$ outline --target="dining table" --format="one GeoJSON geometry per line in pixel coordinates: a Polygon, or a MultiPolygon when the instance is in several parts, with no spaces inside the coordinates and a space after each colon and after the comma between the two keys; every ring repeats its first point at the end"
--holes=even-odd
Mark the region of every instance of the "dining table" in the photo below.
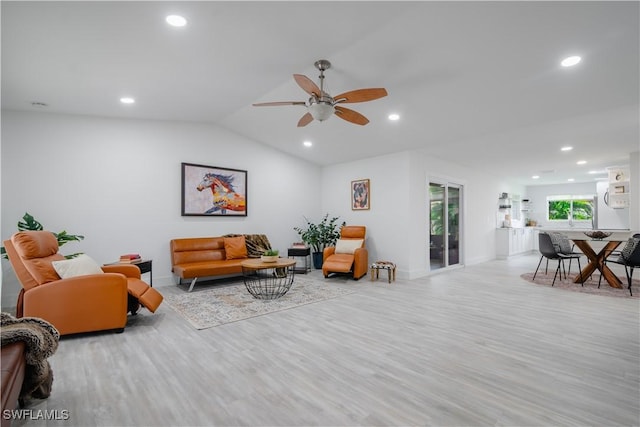
{"type": "Polygon", "coordinates": [[[570,238],[575,244],[584,254],[588,258],[589,262],[576,277],[574,283],[583,283],[595,270],[599,270],[601,274],[610,286],[616,288],[622,288],[622,282],[610,268],[605,263],[606,258],[622,243],[627,240],[617,237],[603,239],[579,238],[570,238]],[[604,245],[597,253],[591,242],[603,242],[604,245]]]}

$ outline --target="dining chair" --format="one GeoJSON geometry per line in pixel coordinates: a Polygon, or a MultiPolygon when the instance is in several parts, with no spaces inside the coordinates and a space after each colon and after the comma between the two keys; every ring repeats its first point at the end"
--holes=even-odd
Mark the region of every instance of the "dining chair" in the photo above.
{"type": "MultiPolygon", "coordinates": [[[[579,256],[577,257],[584,255],[580,252],[574,252],[575,244],[572,245],[568,238],[565,234],[558,232],[549,232],[552,242],[560,254],[569,256],[569,265],[568,272],[570,274],[572,258],[573,260],[575,256],[579,256]]],[[[565,277],[567,273],[565,270],[565,277]]]]}
{"type": "MultiPolygon", "coordinates": [[[[557,260],[558,264],[553,278],[552,286],[554,286],[556,278],[559,272],[562,279],[561,263],[563,265],[564,260],[568,260],[577,259],[579,269],[581,272],[580,259],[581,254],[565,254],[561,253],[559,247],[555,245],[550,234],[545,232],[539,232],[539,250],[541,254],[541,257],[533,277],[534,281],[541,264],[541,263],[544,258],[548,260],[557,260]]],[[[584,286],[584,280],[580,283],[584,286]]],[[[567,273],[564,269],[566,279],[567,273]]]]}
{"type": "MultiPolygon", "coordinates": [[[[617,255],[617,256],[621,255],[622,251],[621,249],[615,249],[607,252],[605,258],[607,258],[611,256],[617,255]]],[[[632,238],[639,239],[640,239],[640,233],[636,233],[632,235],[632,238]]]]}
{"type": "MultiPolygon", "coordinates": [[[[627,242],[622,250],[613,252],[607,256],[604,261],[605,265],[610,262],[624,266],[630,294],[632,297],[632,279],[634,270],[636,267],[640,267],[640,233],[638,233],[633,235],[633,237],[629,238],[627,242]],[[612,254],[618,256],[613,259],[608,259],[612,254]]],[[[602,278],[601,274],[598,284],[598,288],[600,288],[602,278]]]]}

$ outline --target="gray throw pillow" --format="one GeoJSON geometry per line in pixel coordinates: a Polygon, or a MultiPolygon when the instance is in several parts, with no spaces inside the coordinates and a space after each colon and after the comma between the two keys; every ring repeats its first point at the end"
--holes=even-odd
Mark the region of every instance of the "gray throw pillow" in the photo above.
{"type": "Polygon", "coordinates": [[[557,232],[550,233],[552,242],[557,251],[562,254],[572,254],[572,249],[571,244],[567,236],[561,233],[557,232]]]}
{"type": "Polygon", "coordinates": [[[621,252],[621,257],[620,255],[619,261],[626,261],[630,259],[636,247],[640,241],[640,239],[631,237],[632,238],[629,238],[621,252]]]}

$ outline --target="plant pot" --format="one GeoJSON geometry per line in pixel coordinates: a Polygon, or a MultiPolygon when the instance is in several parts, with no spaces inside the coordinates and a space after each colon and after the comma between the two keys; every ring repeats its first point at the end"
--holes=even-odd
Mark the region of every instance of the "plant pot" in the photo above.
{"type": "Polygon", "coordinates": [[[323,252],[313,252],[312,254],[313,264],[315,269],[321,269],[323,264],[323,252]]]}
{"type": "Polygon", "coordinates": [[[261,261],[264,262],[275,262],[278,260],[279,256],[277,255],[272,256],[268,256],[262,255],[261,257],[261,261]]]}

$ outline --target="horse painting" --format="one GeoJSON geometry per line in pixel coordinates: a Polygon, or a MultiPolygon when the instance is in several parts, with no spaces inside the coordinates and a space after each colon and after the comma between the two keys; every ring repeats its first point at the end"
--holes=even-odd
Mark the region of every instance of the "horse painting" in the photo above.
{"type": "Polygon", "coordinates": [[[212,207],[205,212],[205,214],[214,214],[218,212],[223,215],[227,214],[227,210],[238,212],[245,212],[246,208],[246,203],[245,196],[236,192],[233,185],[234,176],[211,173],[206,173],[201,181],[196,188],[200,191],[210,188],[213,196],[212,207]]]}

